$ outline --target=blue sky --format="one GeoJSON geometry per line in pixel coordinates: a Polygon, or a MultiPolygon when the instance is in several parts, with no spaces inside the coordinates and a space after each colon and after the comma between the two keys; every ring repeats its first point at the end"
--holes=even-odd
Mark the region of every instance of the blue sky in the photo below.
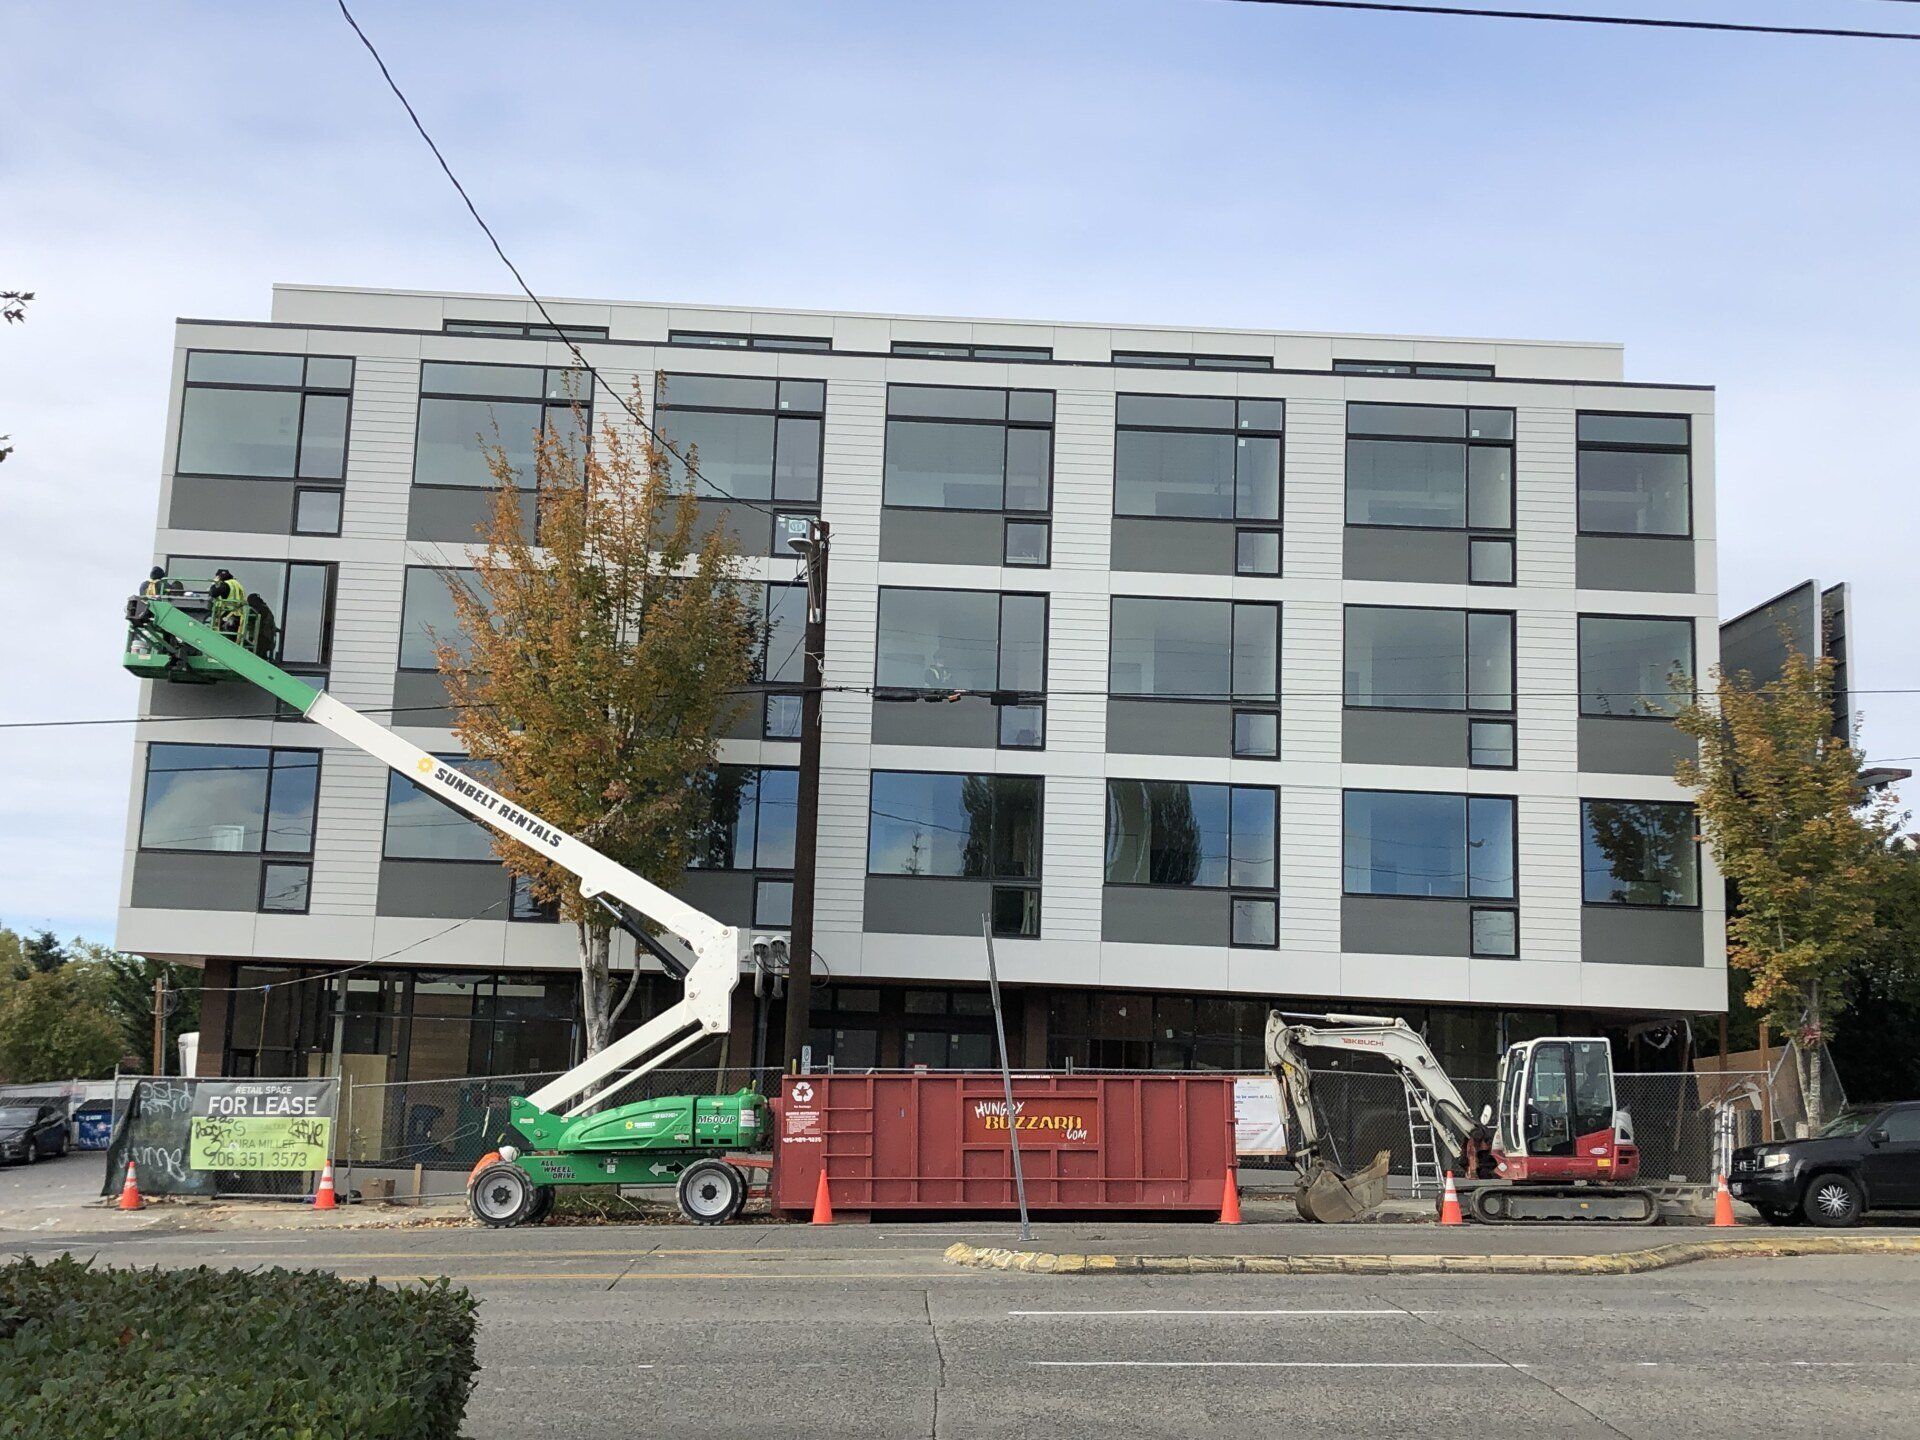
{"type": "MultiPolygon", "coordinates": [[[[1719,387],[1720,589],[1726,615],[1806,577],[1854,582],[1857,684],[1920,689],[1920,632],[1911,615],[1920,237],[1920,46],[1316,12],[1198,0],[1125,3],[419,6],[360,0],[358,14],[532,284],[555,295],[1134,322],[1624,341],[1630,378],[1719,387]]],[[[39,291],[29,324],[0,334],[0,425],[19,449],[0,470],[0,721],[131,715],[136,684],[117,667],[119,601],[149,562],[174,316],[265,318],[273,281],[504,291],[511,286],[330,3],[122,7],[113,14],[44,5],[13,10],[0,108],[0,288],[39,291]]],[[[0,922],[110,937],[126,815],[132,738],[121,728],[0,732],[0,922]]],[[[1920,30],[1920,8],[1863,0],[1617,1],[1635,13],[1920,30]]],[[[1920,756],[1920,696],[1862,696],[1870,757],[1920,756]]]]}

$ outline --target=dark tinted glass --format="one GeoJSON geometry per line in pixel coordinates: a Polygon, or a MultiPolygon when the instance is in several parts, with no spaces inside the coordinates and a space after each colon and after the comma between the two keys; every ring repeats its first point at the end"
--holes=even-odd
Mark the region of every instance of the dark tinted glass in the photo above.
{"type": "Polygon", "coordinates": [[[1226,786],[1167,781],[1108,780],[1106,840],[1106,880],[1115,884],[1145,884],[1219,888],[1228,882],[1229,792],[1226,786]]]}
{"type": "Polygon", "coordinates": [[[1684,536],[1690,533],[1690,477],[1688,457],[1684,452],[1582,449],[1578,453],[1578,517],[1580,530],[1592,533],[1607,533],[1684,536]]]}
{"type": "Polygon", "coordinates": [[[1348,431],[1350,435],[1427,437],[1434,438],[1464,438],[1466,433],[1466,410],[1452,407],[1356,403],[1348,405],[1348,431]]]}
{"type": "Polygon", "coordinates": [[[302,396],[296,391],[258,391],[189,387],[183,392],[177,465],[178,473],[271,478],[292,477],[295,473],[302,396]]]}
{"type": "Polygon", "coordinates": [[[446,581],[438,570],[413,567],[405,572],[399,659],[401,669],[437,670],[434,646],[436,640],[452,644],[464,655],[468,647],[446,581]]]}
{"type": "MultiPolygon", "coordinates": [[[[389,859],[415,859],[487,861],[495,859],[490,829],[426,791],[402,774],[391,773],[387,787],[384,856],[389,859]]],[[[488,766],[462,757],[438,757],[485,783],[490,777],[488,766]]]]}
{"type": "Polygon", "coordinates": [[[1347,894],[1460,897],[1467,895],[1467,802],[1464,796],[1407,792],[1347,791],[1344,802],[1344,886],[1347,894]]]}
{"type": "Polygon", "coordinates": [[[1579,659],[1582,714],[1636,716],[1672,716],[1692,700],[1693,624],[1688,619],[1655,617],[1581,617],[1579,621],[1579,659]]]}
{"type": "Polygon", "coordinates": [[[1583,801],[1582,806],[1583,836],[1583,894],[1586,902],[1689,907],[1699,904],[1698,850],[1693,809],[1685,804],[1649,802],[1583,801]]]}
{"type": "Polygon", "coordinates": [[[420,406],[414,477],[416,484],[487,488],[497,483],[491,467],[493,450],[502,452],[518,487],[533,488],[536,483],[537,435],[545,413],[540,403],[423,397],[420,406]]]}
{"type": "Polygon", "coordinates": [[[999,688],[1024,693],[1038,693],[1044,689],[1045,670],[1047,601],[1043,595],[1006,595],[1001,598],[1001,627],[998,675],[999,688]]]}
{"type": "Polygon", "coordinates": [[[546,375],[545,367],[538,367],[430,362],[421,364],[421,389],[423,393],[484,397],[540,399],[545,395],[546,375]]]}
{"type": "Polygon", "coordinates": [[[879,599],[876,683],[883,687],[976,690],[998,689],[1000,596],[993,592],[892,589],[882,588],[879,599]]]}
{"type": "Polygon", "coordinates": [[[888,389],[888,415],[916,417],[1002,420],[1006,418],[1007,397],[1005,390],[901,385],[890,385],[888,389]]]}
{"type": "Polygon", "coordinates": [[[1466,446],[1444,442],[1350,439],[1347,443],[1347,519],[1349,523],[1447,528],[1462,528],[1466,523],[1466,446]]]}
{"type": "Polygon", "coordinates": [[[918,420],[891,420],[887,426],[884,492],[885,504],[956,509],[999,510],[1003,505],[1007,431],[998,426],[918,420]]]}
{"type": "Polygon", "coordinates": [[[703,376],[680,374],[668,374],[660,377],[657,387],[657,402],[664,407],[705,407],[771,411],[776,409],[776,382],[770,378],[703,376]]]}
{"type": "Polygon", "coordinates": [[[1581,442],[1685,447],[1689,442],[1689,421],[1683,417],[1581,413],[1577,418],[1577,438],[1581,442]]]}
{"type": "Polygon", "coordinates": [[[1466,695],[1465,613],[1453,610],[1389,607],[1349,606],[1345,616],[1345,704],[1356,707],[1457,710],[1464,706],[1466,695]]]}
{"type": "Polygon", "coordinates": [[[302,383],[305,366],[304,357],[296,355],[273,355],[236,352],[196,351],[189,353],[186,376],[189,384],[243,384],[299,387],[302,383]]]}
{"type": "MultiPolygon", "coordinates": [[[[760,500],[772,498],[774,473],[775,419],[771,414],[759,414],[669,409],[657,412],[657,427],[680,457],[696,466],[695,493],[706,498],[760,500]]],[[[672,466],[675,483],[686,484],[687,467],[678,460],[672,466]]]]}
{"type": "Polygon", "coordinates": [[[1234,436],[1229,432],[1212,433],[1123,429],[1116,434],[1115,467],[1116,512],[1123,515],[1220,519],[1234,517],[1234,436]]]}
{"type": "Polygon", "coordinates": [[[264,747],[168,744],[149,745],[140,842],[144,849],[258,853],[263,847],[272,752],[264,747]]]}
{"type": "Polygon", "coordinates": [[[1110,648],[1110,691],[1120,695],[1225,699],[1233,688],[1233,607],[1228,601],[1180,600],[1120,597],[1113,600],[1110,648]]]}

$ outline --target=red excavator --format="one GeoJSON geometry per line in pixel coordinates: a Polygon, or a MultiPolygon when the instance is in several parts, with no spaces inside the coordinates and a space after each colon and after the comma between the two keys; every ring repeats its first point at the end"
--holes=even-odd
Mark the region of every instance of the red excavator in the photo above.
{"type": "Polygon", "coordinates": [[[1314,1076],[1303,1051],[1372,1056],[1395,1071],[1404,1083],[1416,1152],[1429,1132],[1436,1154],[1443,1146],[1459,1178],[1462,1204],[1473,1219],[1487,1223],[1602,1221],[1650,1225],[1659,1219],[1654,1194],[1635,1184],[1640,1162],[1628,1112],[1617,1108],[1610,1045],[1600,1037],[1547,1037],[1511,1045],[1500,1063],[1496,1106],[1485,1106],[1476,1118],[1419,1033],[1397,1018],[1337,1014],[1305,1015],[1274,1011],[1266,1028],[1266,1057],[1281,1094],[1293,1162],[1300,1173],[1295,1197],[1303,1219],[1334,1223],[1366,1214],[1385,1198],[1390,1152],[1383,1151],[1364,1169],[1343,1173],[1326,1137],[1314,1096],[1314,1076]]]}

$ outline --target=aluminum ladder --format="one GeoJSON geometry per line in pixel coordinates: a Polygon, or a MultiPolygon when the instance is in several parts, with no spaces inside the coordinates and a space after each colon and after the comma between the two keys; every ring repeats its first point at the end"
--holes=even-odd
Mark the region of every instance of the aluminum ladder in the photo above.
{"type": "Polygon", "coordinates": [[[1406,1102],[1411,1161],[1411,1196],[1416,1199],[1438,1194],[1441,1182],[1440,1159],[1435,1135],[1431,1125],[1426,1120],[1416,1101],[1412,1085],[1403,1075],[1403,1089],[1406,1102]]]}

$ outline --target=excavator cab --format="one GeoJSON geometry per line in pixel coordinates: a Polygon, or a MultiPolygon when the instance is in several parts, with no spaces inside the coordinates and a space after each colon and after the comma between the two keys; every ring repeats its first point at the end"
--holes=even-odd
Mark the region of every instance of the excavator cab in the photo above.
{"type": "Polygon", "coordinates": [[[1571,1183],[1589,1181],[1624,1184],[1637,1177],[1640,1156],[1633,1142],[1630,1116],[1618,1107],[1609,1042],[1599,1037],[1549,1037],[1511,1045],[1502,1059],[1498,1084],[1499,1101],[1493,1140],[1495,1174],[1511,1182],[1571,1183]]]}
{"type": "Polygon", "coordinates": [[[124,668],[142,678],[196,684],[247,679],[217,657],[205,653],[153,622],[150,601],[161,600],[269,663],[276,658],[279,636],[272,608],[255,593],[248,592],[244,601],[235,601],[214,593],[221,588],[216,579],[166,575],[153,577],[127,603],[128,630],[123,657],[124,668]]]}

